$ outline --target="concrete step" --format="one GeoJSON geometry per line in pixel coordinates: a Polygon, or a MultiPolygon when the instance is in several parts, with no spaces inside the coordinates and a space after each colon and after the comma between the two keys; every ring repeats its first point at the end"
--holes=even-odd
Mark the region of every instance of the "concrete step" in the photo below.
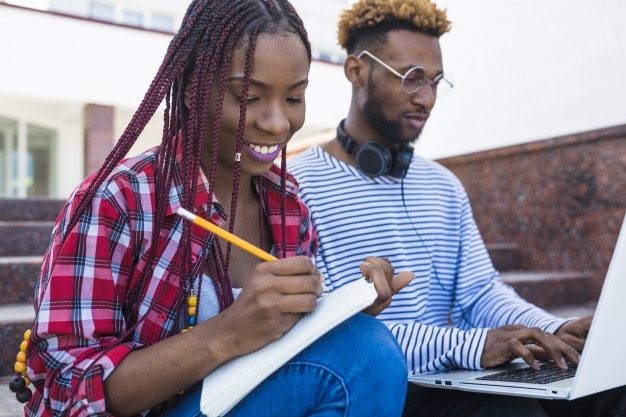
{"type": "Polygon", "coordinates": [[[486,247],[495,268],[500,272],[520,270],[521,268],[521,252],[518,244],[514,243],[486,243],[486,247]]]}
{"type": "Polygon", "coordinates": [[[38,279],[41,268],[42,256],[30,256],[26,257],[0,257],[0,305],[16,303],[32,303],[34,292],[34,286],[38,279]]]}
{"type": "Polygon", "coordinates": [[[566,305],[547,309],[550,313],[558,317],[567,318],[572,318],[588,316],[594,314],[597,304],[596,300],[592,302],[590,302],[577,305],[566,305]]]}
{"type": "Polygon", "coordinates": [[[67,200],[42,198],[28,198],[24,199],[18,198],[0,198],[0,221],[54,221],[58,215],[66,201],[67,200]]]}
{"type": "Polygon", "coordinates": [[[23,256],[40,255],[44,253],[50,242],[51,234],[54,224],[52,221],[11,221],[9,222],[0,222],[0,257],[13,256],[23,256]]]}
{"type": "Polygon", "coordinates": [[[554,308],[571,305],[577,306],[595,302],[599,296],[599,290],[595,284],[594,277],[591,273],[572,271],[508,271],[500,274],[502,280],[510,285],[525,299],[542,308],[554,308]]]}

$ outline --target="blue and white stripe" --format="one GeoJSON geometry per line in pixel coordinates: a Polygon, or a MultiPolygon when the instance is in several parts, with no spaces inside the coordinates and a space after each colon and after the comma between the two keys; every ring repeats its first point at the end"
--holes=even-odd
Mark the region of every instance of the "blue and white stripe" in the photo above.
{"type": "Polygon", "coordinates": [[[458,178],[443,166],[415,155],[407,175],[402,181],[389,177],[367,178],[355,168],[332,157],[316,145],[289,161],[289,170],[300,183],[300,196],[308,207],[319,238],[319,252],[316,262],[330,288],[338,288],[360,277],[359,264],[369,255],[389,258],[397,272],[408,270],[414,272],[415,278],[410,285],[394,296],[392,304],[378,316],[391,330],[404,350],[410,373],[420,373],[455,368],[481,369],[480,361],[487,330],[507,324],[517,323],[553,332],[564,322],[520,298],[509,286],[502,282],[493,266],[474,220],[468,196],[458,178]]]}

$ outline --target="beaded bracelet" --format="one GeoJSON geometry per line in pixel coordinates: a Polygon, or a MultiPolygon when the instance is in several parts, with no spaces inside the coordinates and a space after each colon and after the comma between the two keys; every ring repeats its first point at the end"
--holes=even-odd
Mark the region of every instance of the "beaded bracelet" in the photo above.
{"type": "Polygon", "coordinates": [[[16,376],[12,379],[9,385],[9,389],[16,394],[16,399],[21,403],[25,403],[31,399],[32,395],[32,391],[28,387],[31,383],[27,375],[26,354],[31,332],[30,328],[24,332],[23,340],[20,345],[20,350],[17,355],[14,367],[14,371],[16,372],[16,376]]]}
{"type": "Polygon", "coordinates": [[[183,333],[190,329],[194,327],[197,323],[197,293],[195,289],[191,289],[189,294],[187,298],[187,312],[188,318],[187,323],[187,327],[182,330],[183,333]]]}

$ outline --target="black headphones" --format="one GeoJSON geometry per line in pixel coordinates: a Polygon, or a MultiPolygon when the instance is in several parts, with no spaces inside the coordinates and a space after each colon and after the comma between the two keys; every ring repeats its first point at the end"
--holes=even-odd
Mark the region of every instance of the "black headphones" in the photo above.
{"type": "MultiPolygon", "coordinates": [[[[390,175],[396,178],[404,178],[408,170],[413,154],[413,146],[410,144],[403,144],[394,155],[384,146],[377,142],[370,141],[358,146],[355,156],[357,166],[359,170],[369,177],[375,177],[383,175],[390,175]]],[[[343,128],[344,119],[337,126],[337,139],[348,154],[352,154],[356,147],[357,143],[355,139],[346,134],[343,128]]]]}

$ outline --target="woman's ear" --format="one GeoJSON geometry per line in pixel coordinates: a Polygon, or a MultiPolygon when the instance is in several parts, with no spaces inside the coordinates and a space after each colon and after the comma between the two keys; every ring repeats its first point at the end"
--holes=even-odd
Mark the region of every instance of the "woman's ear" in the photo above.
{"type": "Polygon", "coordinates": [[[355,55],[351,54],[346,57],[344,64],[344,73],[347,79],[355,86],[363,86],[365,83],[367,74],[364,67],[363,61],[358,58],[355,55]]]}

